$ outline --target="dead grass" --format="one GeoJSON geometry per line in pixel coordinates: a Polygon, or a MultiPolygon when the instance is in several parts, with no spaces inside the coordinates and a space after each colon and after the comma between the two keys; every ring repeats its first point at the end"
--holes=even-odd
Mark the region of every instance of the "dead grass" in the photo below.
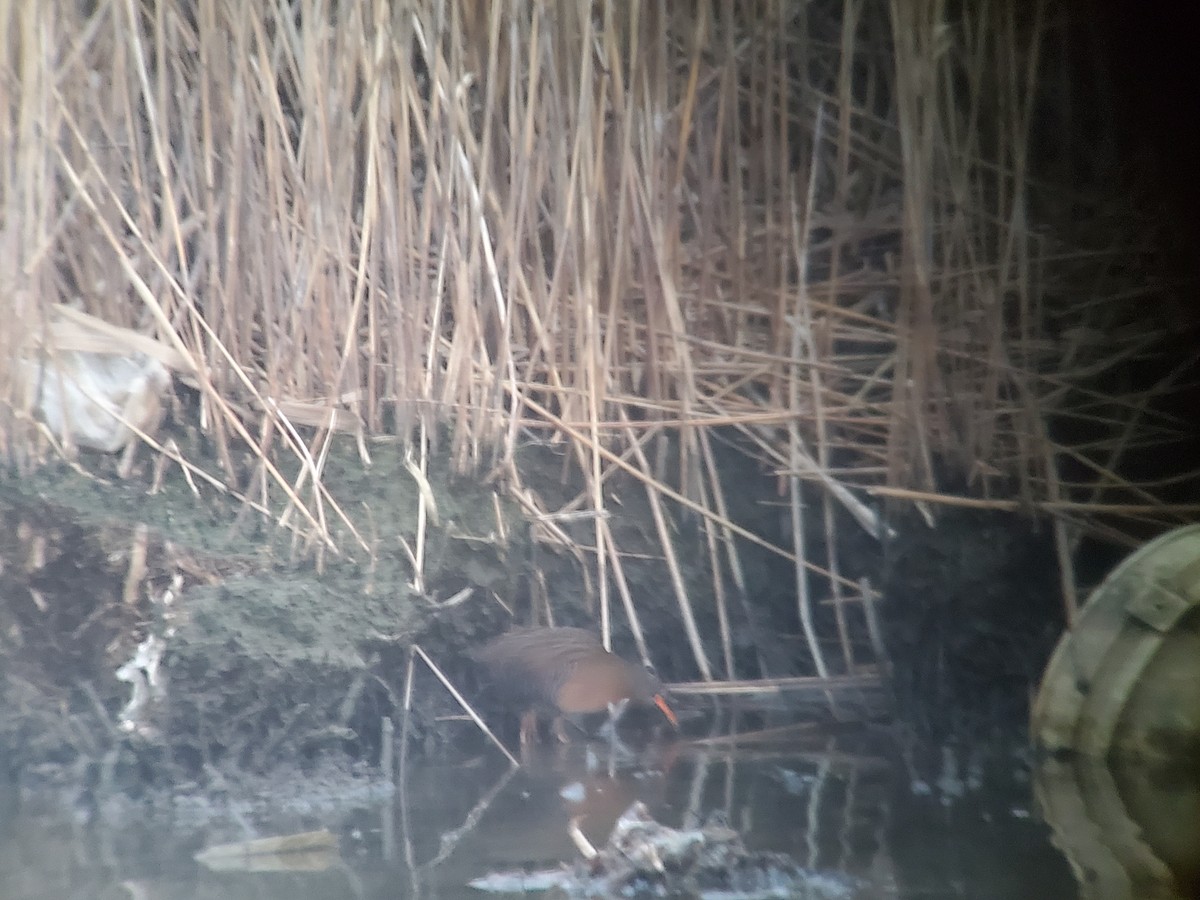
{"type": "Polygon", "coordinates": [[[43,446],[11,363],[78,311],[133,333],[199,397],[200,422],[220,452],[219,482],[239,486],[234,447],[258,458],[255,500],[284,524],[327,546],[331,517],[356,527],[322,487],[321,462],[332,429],[361,436],[389,431],[424,442],[431,429],[446,427],[456,466],[499,465],[520,494],[512,455],[526,431],[566,443],[588,486],[571,508],[593,514],[596,582],[607,627],[612,585],[640,640],[636,611],[608,521],[607,479],[620,470],[644,484],[680,613],[701,674],[734,678],[727,596],[717,592],[720,662],[710,660],[678,565],[669,518],[681,506],[699,513],[713,583],[736,592],[744,585],[735,538],[764,542],[730,520],[710,440],[732,429],[783,480],[797,543],[771,549],[796,563],[798,608],[819,673],[855,670],[844,613],[862,591],[839,573],[836,509],[879,536],[869,495],[921,503],[972,502],[1032,510],[1055,521],[1069,606],[1071,550],[1083,530],[1135,537],[1191,516],[1163,500],[1159,484],[1135,484],[1119,473],[1132,448],[1174,440],[1187,425],[1155,411],[1156,394],[1177,387],[1187,360],[1154,386],[1108,390],[1122,366],[1156,367],[1172,323],[1144,315],[1149,286],[1139,265],[1151,243],[1133,221],[1091,242],[1055,227],[1105,214],[1108,200],[1056,171],[1035,171],[1046,128],[1074,141],[1062,98],[1077,88],[1063,59],[1070,30],[1041,4],[988,2],[948,6],[938,0],[723,4],[563,4],[324,2],[260,4],[139,0],[0,2],[0,311],[0,438],[9,457],[30,464],[43,446]],[[826,660],[810,611],[826,594],[836,603],[839,651],[826,660]],[[812,559],[799,539],[823,530],[828,556],[812,559]],[[290,482],[272,460],[284,452],[305,462],[290,482]],[[1088,477],[1069,483],[1063,461],[1088,477]]]}

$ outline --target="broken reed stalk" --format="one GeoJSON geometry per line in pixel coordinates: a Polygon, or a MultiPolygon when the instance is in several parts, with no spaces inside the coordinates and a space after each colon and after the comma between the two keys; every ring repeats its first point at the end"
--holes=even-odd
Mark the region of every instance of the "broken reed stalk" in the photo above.
{"type": "MultiPolygon", "coordinates": [[[[792,250],[798,271],[798,289],[795,307],[791,319],[793,380],[789,402],[793,411],[799,413],[798,388],[802,353],[810,388],[810,398],[817,451],[817,471],[828,472],[830,457],[822,374],[817,361],[826,357],[818,348],[815,332],[816,324],[804,289],[809,281],[810,225],[814,218],[819,149],[825,124],[824,104],[819,104],[813,141],[814,153],[809,165],[809,177],[802,213],[794,195],[791,205],[792,250]]],[[[821,496],[822,522],[824,527],[826,566],[832,576],[829,589],[833,597],[838,638],[842,653],[844,671],[850,672],[854,669],[852,644],[847,623],[840,578],[833,506],[834,496],[824,491],[821,496]]],[[[789,437],[793,466],[802,447],[798,432],[789,437]]],[[[838,261],[835,255],[831,277],[836,282],[838,261]]],[[[814,657],[820,673],[824,664],[824,660],[814,657]]],[[[798,483],[793,489],[799,493],[798,483]]]]}
{"type": "MultiPolygon", "coordinates": [[[[710,544],[709,552],[717,607],[722,651],[726,666],[726,678],[736,677],[732,648],[732,638],[725,594],[724,579],[720,576],[727,566],[736,593],[742,604],[743,612],[750,621],[745,577],[736,543],[727,529],[717,521],[705,519],[706,537],[710,544]],[[714,542],[723,550],[726,564],[722,565],[712,546],[714,542]],[[710,533],[715,527],[716,533],[710,533]]],[[[729,513],[724,488],[713,452],[710,432],[706,428],[699,431],[699,445],[702,456],[702,468],[708,479],[708,488],[714,508],[720,520],[729,520],[729,513]]]]}
{"type": "MultiPolygon", "coordinates": [[[[1166,515],[1186,517],[1200,515],[1200,503],[1148,503],[1144,504],[1128,503],[1104,503],[1063,500],[1056,501],[1042,500],[1034,504],[1032,509],[1043,514],[1056,515],[1071,513],[1081,515],[1090,514],[1136,517],[1140,515],[1156,517],[1166,515]]],[[[1006,512],[1015,512],[1031,509],[1028,505],[1016,500],[986,499],[879,486],[868,489],[868,493],[874,496],[966,508],[1006,512]]]]}
{"type": "MultiPolygon", "coordinates": [[[[697,666],[704,680],[712,680],[711,668],[679,566],[670,529],[668,528],[660,494],[651,480],[647,479],[644,483],[651,513],[659,539],[659,544],[665,555],[666,563],[687,639],[697,666]]],[[[638,445],[634,443],[636,459],[644,471],[648,470],[650,464],[638,445]]]]}
{"type": "MultiPolygon", "coordinates": [[[[808,314],[806,293],[809,262],[809,232],[813,214],[815,190],[823,121],[823,106],[818,108],[816,127],[813,139],[814,152],[809,162],[809,174],[802,221],[794,198],[795,186],[789,191],[793,257],[798,273],[793,309],[786,321],[791,331],[789,395],[789,407],[794,413],[800,409],[799,394],[802,357],[806,350],[810,363],[815,357],[815,346],[811,339],[812,320],[808,314]]],[[[820,677],[827,677],[828,670],[813,617],[808,573],[802,565],[806,558],[801,486],[798,474],[791,474],[789,499],[794,553],[797,561],[794,567],[799,618],[810,655],[820,677]]],[[[798,418],[793,418],[788,429],[789,462],[793,473],[798,473],[802,453],[808,457],[799,429],[798,418]]],[[[820,386],[816,371],[810,370],[812,405],[817,412],[818,435],[822,433],[820,386]]]]}
{"type": "Polygon", "coordinates": [[[806,691],[823,694],[830,690],[847,689],[882,689],[883,683],[878,673],[860,673],[826,676],[792,676],[733,681],[707,681],[670,683],[667,687],[672,694],[713,696],[726,695],[771,694],[795,691],[806,691]]]}
{"type": "MultiPolygon", "coordinates": [[[[708,565],[713,593],[725,678],[736,678],[733,662],[732,641],[725,588],[724,569],[715,526],[711,519],[704,518],[701,522],[706,542],[708,565]]],[[[701,500],[707,505],[708,499],[705,482],[701,482],[700,487],[701,500]]]]}
{"type": "Polygon", "coordinates": [[[601,551],[609,558],[609,569],[612,573],[623,608],[642,663],[648,668],[653,667],[653,663],[626,576],[624,566],[616,542],[606,520],[601,536],[603,542],[601,551]]]}
{"type": "Polygon", "coordinates": [[[402,705],[401,740],[399,782],[405,785],[405,771],[407,760],[408,737],[410,729],[413,692],[415,681],[415,663],[416,655],[413,651],[407,655],[405,666],[404,693],[402,705]]]}
{"type": "MultiPolygon", "coordinates": [[[[484,721],[448,678],[424,651],[420,646],[414,643],[412,647],[412,652],[421,658],[430,670],[434,674],[460,706],[480,729],[501,751],[514,767],[519,767],[520,763],[494,734],[484,721]]],[[[406,718],[408,710],[407,700],[408,692],[406,687],[406,718]]]]}

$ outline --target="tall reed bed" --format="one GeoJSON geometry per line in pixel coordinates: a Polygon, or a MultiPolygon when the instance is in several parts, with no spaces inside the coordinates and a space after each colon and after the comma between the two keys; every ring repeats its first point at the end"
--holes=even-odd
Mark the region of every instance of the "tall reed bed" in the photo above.
{"type": "Polygon", "coordinates": [[[1182,423],[1152,411],[1155,388],[1115,392],[1099,388],[1119,366],[1158,358],[1169,322],[1144,318],[1141,226],[1127,219],[1093,235],[1061,228],[1109,209],[1078,161],[1095,159],[1104,122],[1078,122],[1077,32],[1042,4],[929,0],[714,3],[287,0],[271,3],[163,0],[4,2],[0,5],[0,283],[4,451],[19,460],[35,456],[38,430],[12,361],[61,339],[62,304],[153,340],[150,349],[200,396],[200,421],[218,447],[222,481],[298,528],[327,540],[330,515],[355,525],[322,491],[321,453],[332,431],[426,439],[443,428],[456,466],[511,466],[524,435],[564,441],[587,489],[561,512],[589,513],[603,614],[619,603],[639,636],[637,611],[608,517],[607,479],[618,470],[644,487],[684,627],[703,678],[735,677],[727,595],[744,585],[739,542],[765,542],[726,513],[731,484],[715,463],[714,439],[732,433],[780,477],[794,543],[770,549],[795,566],[797,609],[819,674],[857,669],[848,620],[865,594],[840,573],[837,510],[879,536],[868,495],[928,504],[959,502],[1040,510],[1056,522],[1064,565],[1081,528],[1123,535],[1190,514],[1116,474],[1131,446],[1174,438],[1182,423]],[[698,512],[718,607],[697,612],[680,571],[671,517],[682,507],[698,512]],[[837,610],[831,654],[812,613],[824,601],[837,610]],[[274,462],[285,452],[304,460],[300,479],[288,481],[274,462]],[[238,472],[234,451],[251,449],[258,472],[238,472]],[[802,542],[814,528],[827,534],[818,558],[802,542]],[[706,643],[703,623],[715,621],[720,640],[706,643]]]}

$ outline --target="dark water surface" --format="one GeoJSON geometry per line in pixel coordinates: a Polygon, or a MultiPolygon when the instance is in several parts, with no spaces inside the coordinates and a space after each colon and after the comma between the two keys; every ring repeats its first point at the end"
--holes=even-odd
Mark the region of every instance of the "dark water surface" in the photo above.
{"type": "Polygon", "coordinates": [[[491,872],[555,866],[580,857],[567,831],[572,818],[592,843],[602,844],[618,815],[639,798],[664,825],[696,828],[713,810],[722,810],[750,849],[782,852],[823,877],[823,893],[794,895],[877,898],[1071,898],[1079,895],[1068,868],[1033,809],[1021,745],[1007,741],[977,747],[902,748],[890,733],[859,732],[834,736],[809,726],[730,741],[725,738],[674,743],[654,748],[635,763],[602,743],[545,748],[514,771],[495,753],[456,763],[410,762],[404,781],[392,791],[358,785],[331,799],[327,784],[297,776],[290,796],[257,801],[234,792],[211,805],[186,800],[154,811],[137,804],[61,807],[35,795],[8,796],[0,828],[0,898],[241,898],[303,900],[309,898],[486,897],[467,882],[491,872]],[[293,871],[210,871],[192,858],[206,845],[322,828],[337,836],[338,852],[292,861],[293,871]],[[322,800],[303,802],[308,788],[322,800]]]}

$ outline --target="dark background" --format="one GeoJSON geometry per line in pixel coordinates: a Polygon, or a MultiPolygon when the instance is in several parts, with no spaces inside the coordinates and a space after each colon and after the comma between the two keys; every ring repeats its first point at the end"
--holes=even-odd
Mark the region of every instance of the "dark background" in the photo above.
{"type": "MultiPolygon", "coordinates": [[[[1076,15],[1095,14],[1112,76],[1117,134],[1123,159],[1143,180],[1151,201],[1162,211],[1165,241],[1164,254],[1170,273],[1194,282],[1200,275],[1200,89],[1200,6],[1187,2],[1148,3],[1125,0],[1102,0],[1098,3],[1074,2],[1076,15]]],[[[1192,283],[1194,321],[1200,318],[1200,300],[1192,283]]]]}

